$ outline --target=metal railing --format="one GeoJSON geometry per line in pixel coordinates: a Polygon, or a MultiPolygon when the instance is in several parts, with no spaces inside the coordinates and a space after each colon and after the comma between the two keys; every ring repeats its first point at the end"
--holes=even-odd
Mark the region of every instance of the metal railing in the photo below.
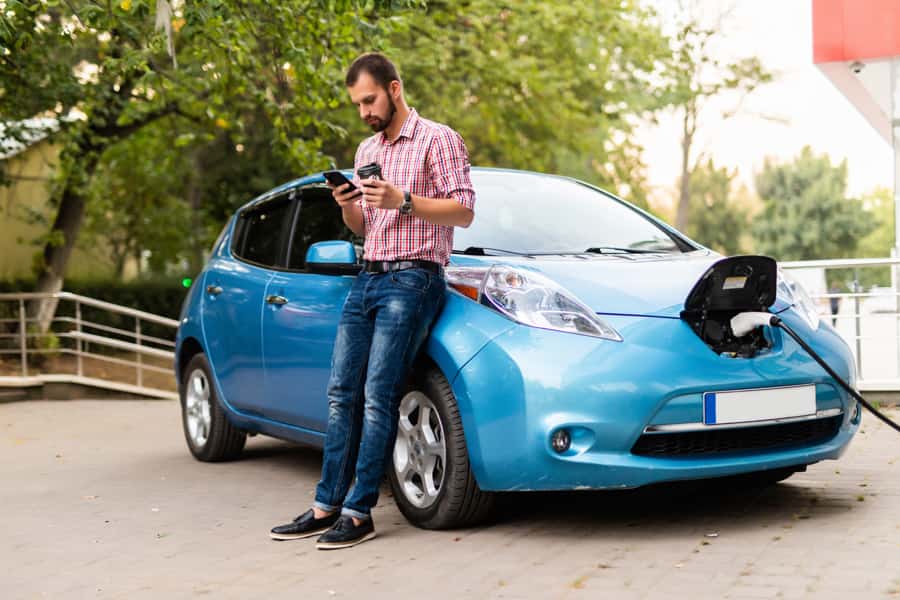
{"type": "Polygon", "coordinates": [[[818,260],[779,262],[780,267],[789,272],[802,284],[817,305],[820,318],[832,325],[848,344],[855,357],[860,387],[864,389],[900,390],[900,294],[898,290],[898,272],[900,268],[900,258],[865,258],[859,259],[818,260]]]}
{"type": "Polygon", "coordinates": [[[0,293],[0,360],[4,364],[17,361],[17,377],[28,378],[42,369],[35,369],[36,363],[45,363],[48,357],[74,356],[74,365],[67,364],[61,369],[85,382],[108,382],[122,384],[130,391],[153,396],[174,397],[174,335],[179,321],[142,311],[66,292],[51,293],[0,293]],[[45,332],[40,329],[38,318],[28,316],[28,304],[31,300],[53,300],[60,302],[45,332]],[[121,367],[112,377],[97,377],[86,368],[86,360],[121,367]]]}

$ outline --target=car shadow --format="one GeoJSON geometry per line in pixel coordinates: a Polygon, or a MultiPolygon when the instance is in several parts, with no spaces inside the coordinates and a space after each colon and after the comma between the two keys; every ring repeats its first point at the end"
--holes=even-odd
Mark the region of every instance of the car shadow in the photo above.
{"type": "Polygon", "coordinates": [[[260,436],[256,438],[250,438],[241,455],[240,462],[254,462],[263,461],[271,468],[288,470],[302,477],[308,476],[317,480],[321,472],[322,460],[322,450],[315,447],[267,437],[260,436]]]}
{"type": "Polygon", "coordinates": [[[583,527],[620,529],[641,528],[660,530],[689,527],[744,529],[773,526],[791,528],[796,522],[827,517],[856,508],[857,503],[843,492],[798,480],[759,486],[754,486],[727,478],[657,484],[630,490],[511,493],[499,495],[493,523],[512,526],[539,521],[544,529],[566,529],[583,527]]]}
{"type": "MultiPolygon", "coordinates": [[[[766,526],[790,527],[794,522],[820,518],[854,509],[858,503],[841,491],[810,481],[808,474],[800,473],[779,484],[758,485],[733,477],[656,484],[635,489],[619,490],[502,493],[497,495],[496,510],[486,526],[532,527],[539,523],[542,529],[568,531],[581,528],[614,530],[636,528],[670,529],[674,527],[737,528],[766,526]]],[[[320,449],[262,437],[249,443],[242,456],[242,461],[264,461],[268,467],[287,470],[314,481],[320,476],[322,453],[320,449]]],[[[386,482],[382,486],[383,502],[392,496],[386,482]]]]}

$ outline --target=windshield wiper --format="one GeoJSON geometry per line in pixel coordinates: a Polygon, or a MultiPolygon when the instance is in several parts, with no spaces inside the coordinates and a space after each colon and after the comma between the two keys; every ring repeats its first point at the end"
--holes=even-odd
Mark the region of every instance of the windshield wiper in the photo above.
{"type": "Polygon", "coordinates": [[[460,253],[467,255],[487,256],[486,251],[502,253],[512,255],[531,257],[533,256],[532,254],[504,249],[485,247],[470,246],[460,253]]]}
{"type": "Polygon", "coordinates": [[[663,250],[658,250],[642,249],[608,246],[602,246],[598,247],[591,247],[586,249],[583,253],[609,254],[614,253],[641,254],[653,254],[666,253],[669,251],[663,250]]]}

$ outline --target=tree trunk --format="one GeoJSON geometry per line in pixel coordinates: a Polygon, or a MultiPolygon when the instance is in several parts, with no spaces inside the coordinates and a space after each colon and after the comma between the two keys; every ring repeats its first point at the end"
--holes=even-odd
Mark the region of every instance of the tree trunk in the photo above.
{"type": "MultiPolygon", "coordinates": [[[[43,265],[36,284],[35,293],[56,293],[61,291],[66,268],[83,222],[86,203],[84,187],[74,184],[71,180],[67,180],[61,198],[55,219],[43,251],[43,265]]],[[[49,330],[58,302],[54,297],[30,302],[28,309],[29,318],[37,319],[40,333],[45,333],[49,330]]],[[[98,151],[87,151],[85,158],[85,172],[93,172],[99,158],[98,151]]]]}
{"type": "Polygon", "coordinates": [[[690,182],[691,171],[690,166],[690,153],[694,131],[694,128],[691,117],[691,109],[689,106],[685,108],[685,113],[683,123],[683,133],[681,142],[682,150],[682,160],[678,202],[677,207],[675,228],[685,234],[689,220],[690,182]]]}
{"type": "MultiPolygon", "coordinates": [[[[66,267],[83,220],[85,204],[83,197],[68,190],[63,195],[56,219],[51,230],[51,240],[45,244],[43,255],[44,259],[44,267],[36,282],[35,293],[56,293],[61,291],[66,267]],[[58,244],[54,243],[58,236],[58,232],[62,234],[62,243],[58,244]]],[[[29,317],[38,319],[40,333],[46,333],[55,312],[58,301],[55,298],[33,301],[29,306],[29,317]]]]}
{"type": "Polygon", "coordinates": [[[200,272],[204,265],[203,248],[201,241],[201,236],[203,221],[200,211],[202,203],[202,189],[201,182],[205,172],[203,155],[206,146],[202,146],[193,153],[192,161],[193,165],[192,173],[188,183],[187,200],[190,211],[191,226],[189,266],[190,276],[193,277],[200,272]]]}

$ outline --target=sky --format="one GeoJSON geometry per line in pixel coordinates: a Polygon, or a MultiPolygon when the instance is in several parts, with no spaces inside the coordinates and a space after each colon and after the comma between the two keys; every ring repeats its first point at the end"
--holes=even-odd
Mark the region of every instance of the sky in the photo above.
{"type": "MultiPolygon", "coordinates": [[[[786,162],[796,156],[805,145],[810,145],[816,153],[827,153],[835,164],[846,158],[848,165],[848,194],[858,197],[879,186],[893,188],[893,154],[890,146],[812,62],[811,0],[737,0],[728,4],[732,9],[716,53],[718,57],[757,56],[766,68],[776,73],[776,80],[758,89],[745,98],[737,115],[728,119],[722,119],[721,112],[733,109],[737,103],[734,98],[712,101],[702,115],[696,148],[714,159],[717,165],[739,170],[738,179],[752,189],[753,175],[762,169],[766,157],[786,162]],[[767,119],[759,115],[776,115],[778,120],[767,119]]],[[[642,127],[637,136],[645,149],[644,155],[655,200],[663,201],[672,195],[680,169],[680,123],[673,115],[661,117],[659,125],[642,127]]],[[[650,2],[664,15],[678,6],[674,0],[657,0],[650,2]]],[[[698,0],[701,7],[713,12],[721,10],[722,1],[698,0]]]]}

